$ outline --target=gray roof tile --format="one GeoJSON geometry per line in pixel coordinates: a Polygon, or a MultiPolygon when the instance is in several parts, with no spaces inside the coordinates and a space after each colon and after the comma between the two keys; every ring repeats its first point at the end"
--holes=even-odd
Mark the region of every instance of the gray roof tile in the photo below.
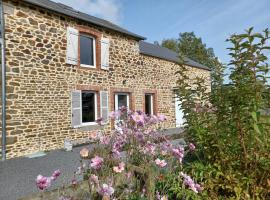
{"type": "MultiPolygon", "coordinates": [[[[179,55],[175,52],[164,47],[160,47],[160,46],[143,41],[140,41],[139,44],[140,53],[143,54],[159,58],[174,62],[178,63],[180,62],[179,55]]],[[[198,68],[204,69],[209,71],[211,70],[207,67],[201,64],[186,57],[184,57],[184,64],[198,68]]]]}
{"type": "Polygon", "coordinates": [[[122,33],[133,37],[137,39],[142,40],[146,39],[146,38],[137,34],[131,32],[125,29],[106,20],[101,19],[76,10],[70,7],[63,4],[54,2],[49,0],[22,0],[25,2],[44,8],[58,13],[62,14],[79,19],[90,23],[96,25],[103,27],[122,33]]]}

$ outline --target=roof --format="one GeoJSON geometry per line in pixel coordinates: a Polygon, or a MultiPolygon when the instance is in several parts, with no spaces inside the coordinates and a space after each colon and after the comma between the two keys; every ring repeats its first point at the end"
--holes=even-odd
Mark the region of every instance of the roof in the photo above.
{"type": "MultiPolygon", "coordinates": [[[[87,14],[74,9],[73,8],[63,4],[54,2],[50,0],[22,0],[25,2],[39,7],[59,13],[68,16],[93,24],[98,26],[107,28],[130,36],[136,39],[141,40],[145,40],[146,38],[137,34],[131,32],[125,29],[106,20],[101,19],[87,14]]],[[[175,52],[166,48],[142,41],[140,41],[139,44],[140,49],[140,53],[143,54],[163,59],[170,61],[179,63],[180,61],[178,54],[175,52]]],[[[184,59],[185,64],[188,65],[199,68],[207,70],[211,70],[209,68],[186,57],[184,59]]]]}
{"type": "MultiPolygon", "coordinates": [[[[167,48],[163,47],[150,43],[144,41],[140,41],[139,44],[140,53],[146,55],[155,57],[178,63],[180,63],[180,59],[178,54],[175,52],[167,48]]],[[[201,64],[186,57],[184,57],[184,64],[194,67],[206,70],[211,70],[209,68],[201,64]]]]}
{"type": "Polygon", "coordinates": [[[54,2],[50,0],[23,0],[23,1],[33,5],[41,7],[52,11],[82,20],[86,22],[113,30],[130,36],[135,38],[139,40],[143,40],[147,38],[131,32],[125,29],[106,20],[101,19],[76,10],[70,7],[63,4],[54,2]]]}

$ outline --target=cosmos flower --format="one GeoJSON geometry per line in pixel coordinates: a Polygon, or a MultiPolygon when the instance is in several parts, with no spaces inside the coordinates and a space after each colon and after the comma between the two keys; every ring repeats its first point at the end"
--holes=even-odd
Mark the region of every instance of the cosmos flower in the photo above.
{"type": "Polygon", "coordinates": [[[118,111],[114,111],[110,112],[109,117],[114,120],[115,119],[119,118],[121,115],[121,111],[117,110],[118,111]]]}
{"type": "Polygon", "coordinates": [[[86,148],[84,148],[80,150],[80,154],[81,158],[87,158],[89,155],[89,150],[86,148]]]}
{"type": "Polygon", "coordinates": [[[184,148],[183,147],[179,147],[177,148],[173,148],[172,151],[173,155],[180,161],[181,164],[184,157],[184,148]]]}
{"type": "Polygon", "coordinates": [[[105,124],[105,122],[104,122],[102,117],[101,117],[97,119],[96,122],[97,124],[101,126],[105,124]]]}
{"type": "Polygon", "coordinates": [[[140,113],[136,112],[131,115],[131,116],[135,123],[136,121],[136,124],[141,125],[143,125],[145,121],[144,119],[144,115],[142,114],[138,114],[140,113]]]}
{"type": "Polygon", "coordinates": [[[168,163],[164,160],[160,160],[158,157],[155,161],[156,165],[157,165],[162,168],[166,166],[167,164],[168,163]]]}
{"type": "Polygon", "coordinates": [[[120,173],[124,171],[125,167],[125,163],[121,162],[121,164],[120,162],[118,166],[113,167],[113,171],[117,173],[120,173]]]}
{"type": "Polygon", "coordinates": [[[61,174],[60,170],[58,169],[59,170],[55,170],[52,175],[51,178],[52,180],[56,180],[61,174]]]}
{"type": "Polygon", "coordinates": [[[44,190],[50,187],[51,185],[51,179],[50,177],[46,177],[41,175],[38,175],[36,179],[36,184],[38,188],[38,189],[43,190],[44,190]]]}
{"type": "Polygon", "coordinates": [[[195,145],[192,143],[191,143],[188,145],[190,150],[193,151],[196,149],[195,145]]]}
{"type": "Polygon", "coordinates": [[[90,184],[91,182],[97,185],[99,184],[99,180],[98,176],[97,176],[93,174],[91,174],[89,178],[90,184]]]}
{"type": "Polygon", "coordinates": [[[103,184],[101,185],[103,186],[99,187],[98,192],[101,196],[106,197],[111,196],[114,192],[114,188],[110,186],[107,184],[103,184]]]}
{"type": "Polygon", "coordinates": [[[91,159],[90,167],[94,169],[100,169],[102,166],[104,160],[102,160],[104,159],[98,156],[95,156],[95,157],[91,159]]]}
{"type": "Polygon", "coordinates": [[[189,186],[187,187],[196,193],[200,192],[201,190],[202,192],[202,188],[199,184],[195,183],[191,177],[187,175],[182,172],[179,174],[184,178],[184,182],[183,182],[185,186],[189,186]]]}

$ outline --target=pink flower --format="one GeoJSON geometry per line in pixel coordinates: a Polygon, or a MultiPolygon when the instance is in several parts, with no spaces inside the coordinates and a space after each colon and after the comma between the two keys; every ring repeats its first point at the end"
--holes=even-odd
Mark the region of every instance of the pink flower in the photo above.
{"type": "Polygon", "coordinates": [[[105,122],[104,122],[102,117],[101,117],[97,119],[96,122],[97,124],[101,126],[105,124],[105,122]]]}
{"type": "Polygon", "coordinates": [[[112,195],[114,192],[114,188],[106,184],[102,184],[102,186],[98,189],[98,193],[104,197],[104,196],[108,197],[112,195]]]}
{"type": "Polygon", "coordinates": [[[101,136],[100,139],[100,143],[104,145],[108,145],[110,142],[110,137],[106,136],[101,136]]]}
{"type": "Polygon", "coordinates": [[[99,180],[98,176],[94,175],[95,174],[91,174],[89,178],[89,181],[92,182],[97,185],[99,184],[99,180]]]}
{"type": "Polygon", "coordinates": [[[114,111],[110,112],[109,117],[114,120],[115,119],[119,118],[121,115],[121,111],[117,110],[118,111],[114,111]]]}
{"type": "Polygon", "coordinates": [[[115,158],[119,158],[120,157],[120,153],[118,149],[114,148],[112,150],[113,155],[115,158]]]}
{"type": "Polygon", "coordinates": [[[131,115],[133,116],[131,116],[134,121],[139,125],[143,125],[144,123],[144,115],[142,114],[137,113],[139,112],[135,112],[135,113],[131,115]]]}
{"type": "Polygon", "coordinates": [[[195,145],[192,143],[191,143],[188,145],[190,150],[193,151],[196,149],[195,145]]]}
{"type": "Polygon", "coordinates": [[[42,190],[49,188],[51,185],[51,178],[42,176],[43,175],[38,175],[36,179],[36,184],[39,189],[42,190]]]}
{"type": "Polygon", "coordinates": [[[184,182],[183,182],[185,186],[188,186],[189,188],[190,189],[196,193],[200,192],[201,190],[202,192],[202,189],[200,185],[195,183],[191,177],[181,172],[180,175],[184,177],[184,182]]]}
{"type": "Polygon", "coordinates": [[[152,115],[151,117],[150,115],[149,122],[148,120],[149,124],[154,124],[158,123],[159,120],[157,116],[156,115],[152,115]]]}
{"type": "Polygon", "coordinates": [[[200,184],[195,184],[195,188],[196,188],[198,192],[201,192],[203,189],[200,184]]]}
{"type": "Polygon", "coordinates": [[[121,106],[119,110],[121,111],[119,112],[126,113],[127,111],[127,107],[123,106],[122,107],[121,106]]]}
{"type": "Polygon", "coordinates": [[[103,158],[99,157],[100,156],[95,156],[95,157],[91,159],[90,167],[94,169],[100,169],[102,166],[103,162],[103,158]]]}
{"type": "Polygon", "coordinates": [[[117,173],[122,173],[120,172],[124,171],[125,167],[125,163],[121,162],[121,163],[118,164],[120,165],[113,167],[113,171],[117,173]]]}
{"type": "Polygon", "coordinates": [[[174,156],[178,159],[179,159],[180,163],[182,163],[182,159],[184,158],[184,148],[183,147],[180,147],[172,149],[172,152],[174,156]]]}
{"type": "Polygon", "coordinates": [[[162,122],[166,120],[167,119],[165,115],[161,114],[158,114],[157,117],[160,122],[162,122]]]}
{"type": "Polygon", "coordinates": [[[166,166],[167,164],[165,160],[160,160],[159,158],[155,160],[156,165],[157,165],[162,168],[166,166]]]}
{"type": "Polygon", "coordinates": [[[161,148],[161,154],[163,155],[167,155],[168,153],[168,152],[172,151],[172,147],[173,147],[172,143],[168,141],[164,141],[166,142],[162,143],[161,148]]]}
{"type": "Polygon", "coordinates": [[[148,141],[146,145],[145,144],[144,153],[147,154],[147,153],[150,154],[155,155],[156,146],[148,141]]]}
{"type": "Polygon", "coordinates": [[[52,175],[51,179],[54,180],[56,180],[61,174],[60,170],[58,169],[59,170],[55,170],[52,175]]]}
{"type": "Polygon", "coordinates": [[[83,158],[87,158],[89,155],[89,150],[86,148],[84,148],[80,150],[80,156],[83,158]]]}
{"type": "Polygon", "coordinates": [[[78,184],[77,180],[75,178],[71,180],[71,184],[74,186],[78,184]]]}

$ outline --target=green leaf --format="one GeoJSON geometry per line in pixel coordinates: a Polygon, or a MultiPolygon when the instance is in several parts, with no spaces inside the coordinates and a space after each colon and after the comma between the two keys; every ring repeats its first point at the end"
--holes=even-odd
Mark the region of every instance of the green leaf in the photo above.
{"type": "Polygon", "coordinates": [[[257,123],[258,119],[257,118],[257,113],[256,112],[252,112],[251,115],[254,121],[257,123]]]}
{"type": "Polygon", "coordinates": [[[257,124],[255,123],[254,125],[254,129],[257,133],[261,135],[262,134],[257,124]]]}

